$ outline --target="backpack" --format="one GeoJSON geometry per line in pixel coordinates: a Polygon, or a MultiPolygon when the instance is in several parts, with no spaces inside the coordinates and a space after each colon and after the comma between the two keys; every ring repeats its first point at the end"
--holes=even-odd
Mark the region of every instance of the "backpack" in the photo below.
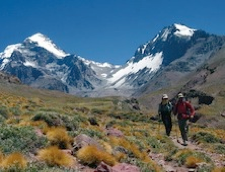
{"type": "Polygon", "coordinates": [[[186,113],[184,114],[182,114],[182,118],[185,119],[189,119],[190,121],[191,117],[190,119],[191,112],[190,108],[188,108],[186,104],[189,102],[185,101],[185,105],[186,113]]]}
{"type": "Polygon", "coordinates": [[[172,105],[169,101],[167,104],[163,105],[162,104],[161,102],[160,105],[160,109],[161,115],[163,113],[170,114],[172,110],[172,105]]]}

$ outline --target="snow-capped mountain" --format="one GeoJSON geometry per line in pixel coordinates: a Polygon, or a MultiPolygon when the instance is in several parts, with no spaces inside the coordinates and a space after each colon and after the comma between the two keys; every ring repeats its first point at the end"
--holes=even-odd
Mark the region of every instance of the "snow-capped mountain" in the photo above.
{"type": "Polygon", "coordinates": [[[113,75],[108,81],[113,84],[111,85],[117,88],[129,88],[138,89],[143,86],[150,82],[159,70],[160,71],[171,64],[172,62],[181,58],[186,55],[186,60],[183,61],[186,63],[186,68],[189,72],[195,69],[207,59],[213,51],[221,47],[224,42],[224,38],[217,36],[208,34],[203,31],[190,28],[184,25],[178,24],[173,24],[172,26],[166,27],[159,32],[153,39],[142,45],[137,49],[134,55],[126,64],[126,65],[115,73],[113,75]],[[195,51],[190,52],[187,54],[188,50],[196,46],[197,47],[195,51]],[[204,46],[208,44],[212,47],[210,49],[204,46]],[[199,52],[204,49],[206,51],[199,52]]]}
{"type": "MultiPolygon", "coordinates": [[[[16,76],[24,83],[36,87],[62,91],[82,96],[126,95],[127,96],[137,93],[141,90],[149,88],[153,91],[169,84],[168,78],[163,75],[161,71],[180,71],[182,75],[187,74],[196,69],[208,59],[214,53],[224,45],[225,39],[221,36],[211,35],[201,30],[193,29],[181,24],[173,24],[173,25],[163,28],[153,39],[138,47],[133,56],[126,64],[119,66],[115,66],[108,63],[100,63],[88,60],[76,55],[70,55],[59,48],[45,35],[38,33],[27,38],[21,43],[7,46],[4,52],[0,53],[0,70],[16,76]]],[[[177,82],[180,77],[176,77],[177,82]]]]}
{"type": "Polygon", "coordinates": [[[76,55],[71,55],[66,53],[57,47],[49,38],[42,34],[38,33],[24,40],[24,42],[6,47],[5,51],[0,54],[0,69],[5,72],[18,77],[23,83],[36,87],[41,88],[45,88],[54,90],[58,90],[74,94],[81,90],[93,90],[97,86],[101,84],[101,78],[105,78],[103,72],[110,70],[114,68],[114,66],[107,64],[101,64],[86,60],[76,55]],[[92,69],[92,65],[93,67],[95,70],[92,69]]]}

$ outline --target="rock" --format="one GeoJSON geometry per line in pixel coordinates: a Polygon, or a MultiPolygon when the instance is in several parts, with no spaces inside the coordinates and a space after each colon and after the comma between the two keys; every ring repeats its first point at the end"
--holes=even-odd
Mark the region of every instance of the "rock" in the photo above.
{"type": "Polygon", "coordinates": [[[187,172],[195,172],[195,169],[191,168],[187,170],[189,171],[187,172]]]}
{"type": "Polygon", "coordinates": [[[166,172],[176,172],[176,170],[172,167],[167,165],[167,166],[164,167],[166,172]]]}
{"type": "Polygon", "coordinates": [[[221,116],[225,118],[225,112],[224,112],[220,114],[222,115],[221,116]]]}
{"type": "Polygon", "coordinates": [[[129,164],[125,163],[120,163],[112,167],[108,165],[103,162],[101,162],[98,166],[94,172],[141,172],[140,168],[134,165],[129,164]]]}
{"type": "Polygon", "coordinates": [[[115,147],[115,152],[121,152],[125,154],[128,154],[128,149],[127,151],[124,147],[120,146],[116,146],[118,147],[115,147]]]}
{"type": "Polygon", "coordinates": [[[62,151],[67,154],[70,155],[72,155],[72,151],[69,149],[63,149],[62,151]]]}
{"type": "Polygon", "coordinates": [[[134,165],[129,164],[125,163],[121,163],[119,164],[118,164],[112,167],[112,170],[115,170],[111,172],[141,172],[140,168],[134,165]]]}
{"type": "MultiPolygon", "coordinates": [[[[94,172],[113,172],[112,167],[108,165],[103,162],[101,162],[98,166],[94,172]]],[[[114,172],[116,172],[115,170],[114,172]]]]}
{"type": "Polygon", "coordinates": [[[73,152],[75,152],[81,148],[85,146],[92,145],[96,146],[99,150],[103,150],[103,149],[99,143],[97,141],[90,137],[84,134],[82,134],[78,135],[78,136],[74,138],[73,148],[73,152]]]}
{"type": "Polygon", "coordinates": [[[45,136],[44,135],[41,130],[42,129],[36,128],[35,127],[35,132],[37,136],[41,137],[45,136]]]}
{"type": "Polygon", "coordinates": [[[115,128],[109,127],[111,128],[107,128],[106,130],[106,134],[111,136],[120,137],[124,137],[124,134],[119,130],[115,128]]]}
{"type": "Polygon", "coordinates": [[[92,125],[94,125],[99,126],[99,125],[96,120],[96,119],[92,117],[88,119],[89,123],[92,125]]]}

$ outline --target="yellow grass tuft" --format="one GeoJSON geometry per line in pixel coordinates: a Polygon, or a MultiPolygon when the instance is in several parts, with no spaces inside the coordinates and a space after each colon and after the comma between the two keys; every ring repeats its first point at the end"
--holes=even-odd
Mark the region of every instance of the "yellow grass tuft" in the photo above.
{"type": "Polygon", "coordinates": [[[110,137],[110,141],[113,145],[117,146],[121,146],[130,151],[133,152],[134,156],[138,158],[143,159],[143,153],[141,152],[140,151],[138,147],[138,146],[133,143],[131,143],[127,140],[125,138],[121,138],[110,136],[109,139],[110,137]]]}
{"type": "Polygon", "coordinates": [[[48,130],[46,135],[51,144],[52,145],[56,145],[60,148],[62,149],[69,148],[70,148],[72,139],[67,133],[66,129],[61,127],[51,127],[53,128],[49,128],[49,130],[48,130]]]}
{"type": "Polygon", "coordinates": [[[5,156],[1,153],[3,152],[0,152],[0,163],[3,161],[4,157],[5,156]]]}
{"type": "Polygon", "coordinates": [[[225,172],[225,167],[217,167],[215,168],[214,168],[212,172],[225,172]]]}
{"type": "Polygon", "coordinates": [[[180,150],[174,155],[172,156],[176,159],[184,155],[190,154],[193,152],[189,149],[184,149],[180,150]]]}
{"type": "Polygon", "coordinates": [[[47,165],[52,166],[60,166],[69,167],[73,165],[74,160],[72,156],[65,153],[57,147],[56,146],[52,146],[45,149],[41,149],[38,153],[38,158],[43,161],[45,161],[47,165]]]}
{"type": "Polygon", "coordinates": [[[114,153],[113,152],[112,146],[108,143],[102,140],[99,141],[99,142],[104,149],[104,150],[110,154],[114,153]]]}
{"type": "Polygon", "coordinates": [[[203,162],[203,160],[198,158],[194,156],[191,156],[187,157],[187,158],[185,163],[186,167],[191,168],[196,168],[197,167],[197,163],[203,162]]]}
{"type": "Polygon", "coordinates": [[[110,154],[101,150],[98,150],[98,148],[94,146],[90,145],[91,146],[86,146],[77,151],[77,158],[81,160],[84,164],[95,165],[97,165],[102,161],[111,166],[115,165],[116,163],[116,158],[114,157],[110,154]]]}
{"type": "Polygon", "coordinates": [[[27,160],[25,158],[21,153],[16,152],[14,153],[13,153],[7,156],[2,160],[1,164],[1,168],[6,169],[15,168],[19,169],[23,169],[26,168],[27,164],[27,160]]]}
{"type": "Polygon", "coordinates": [[[128,156],[124,153],[120,152],[119,152],[115,154],[115,156],[118,162],[120,162],[128,156]]]}

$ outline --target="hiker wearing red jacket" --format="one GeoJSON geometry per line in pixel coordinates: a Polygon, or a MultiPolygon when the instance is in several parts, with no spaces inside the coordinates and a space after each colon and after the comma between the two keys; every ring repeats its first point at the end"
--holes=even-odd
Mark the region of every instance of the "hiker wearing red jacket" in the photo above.
{"type": "Polygon", "coordinates": [[[187,136],[188,130],[188,126],[187,122],[189,119],[194,117],[195,111],[193,107],[190,103],[186,101],[182,93],[179,93],[178,96],[178,101],[175,106],[174,109],[174,115],[177,115],[178,123],[181,134],[183,141],[183,145],[186,146],[187,146],[187,142],[188,140],[187,136]]]}

